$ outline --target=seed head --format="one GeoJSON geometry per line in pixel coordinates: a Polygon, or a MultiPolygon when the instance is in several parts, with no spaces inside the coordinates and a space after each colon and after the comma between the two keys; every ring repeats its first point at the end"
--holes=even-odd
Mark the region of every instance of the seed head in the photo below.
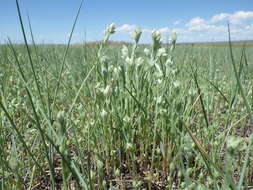
{"type": "Polygon", "coordinates": [[[159,48],[160,48],[161,44],[161,35],[160,31],[156,30],[155,29],[152,33],[153,48],[153,53],[157,54],[156,53],[159,48]]]}
{"type": "Polygon", "coordinates": [[[114,23],[110,24],[106,29],[106,34],[110,34],[108,35],[113,34],[115,33],[115,30],[116,28],[114,23]]]}
{"type": "Polygon", "coordinates": [[[132,39],[136,42],[134,43],[138,43],[141,36],[142,32],[140,28],[136,28],[134,32],[132,34],[132,39]]]}
{"type": "Polygon", "coordinates": [[[145,47],[144,52],[147,57],[150,53],[150,50],[147,48],[146,49],[145,47]]]}
{"type": "Polygon", "coordinates": [[[177,39],[177,34],[174,30],[172,33],[171,39],[172,43],[175,43],[177,39]]]}
{"type": "Polygon", "coordinates": [[[103,108],[100,114],[103,118],[107,115],[107,113],[103,108]]]}
{"type": "Polygon", "coordinates": [[[125,60],[127,64],[132,65],[133,64],[133,60],[130,58],[128,57],[127,56],[125,60]]]}
{"type": "Polygon", "coordinates": [[[160,56],[158,57],[163,56],[167,56],[166,49],[164,48],[159,48],[157,54],[157,56],[160,56]]]}
{"type": "Polygon", "coordinates": [[[144,63],[144,59],[141,57],[140,57],[136,59],[136,63],[138,66],[144,63]]]}
{"type": "Polygon", "coordinates": [[[111,85],[107,85],[105,88],[101,89],[101,90],[105,97],[106,96],[107,96],[111,94],[112,90],[112,86],[111,85]]]}
{"type": "Polygon", "coordinates": [[[171,50],[172,52],[175,48],[177,38],[177,35],[175,31],[173,31],[171,38],[171,44],[172,42],[171,50]]]}
{"type": "Polygon", "coordinates": [[[121,51],[123,60],[124,58],[125,60],[128,56],[128,50],[127,46],[123,45],[121,51]]]}

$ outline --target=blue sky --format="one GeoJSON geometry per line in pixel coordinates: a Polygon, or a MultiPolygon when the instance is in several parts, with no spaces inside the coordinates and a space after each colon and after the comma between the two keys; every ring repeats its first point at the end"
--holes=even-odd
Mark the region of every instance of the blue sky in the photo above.
{"type": "MultiPolygon", "coordinates": [[[[233,40],[244,40],[253,39],[253,4],[252,0],[191,0],[127,0],[85,0],[76,27],[73,38],[73,43],[80,42],[86,39],[88,41],[96,41],[103,38],[103,31],[108,24],[115,23],[117,28],[116,34],[112,36],[111,40],[117,40],[130,41],[130,34],[136,27],[140,27],[143,31],[141,42],[150,42],[151,31],[155,29],[159,30],[162,34],[164,41],[168,40],[172,31],[178,32],[178,41],[183,42],[216,41],[220,41],[227,40],[227,31],[226,24],[229,19],[231,26],[231,32],[233,40]]],[[[78,8],[81,0],[19,0],[20,5],[27,32],[28,28],[27,16],[29,13],[33,30],[37,43],[66,43],[78,8]]],[[[23,41],[16,8],[15,0],[0,0],[0,43],[4,42],[9,36],[13,42],[21,43],[23,41]]]]}

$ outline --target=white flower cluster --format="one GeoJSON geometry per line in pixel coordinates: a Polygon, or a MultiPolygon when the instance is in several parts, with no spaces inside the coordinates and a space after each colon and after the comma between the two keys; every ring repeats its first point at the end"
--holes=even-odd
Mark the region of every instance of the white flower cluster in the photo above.
{"type": "Polygon", "coordinates": [[[162,43],[161,38],[161,34],[159,30],[155,30],[153,31],[152,32],[152,40],[153,46],[152,44],[153,48],[153,52],[155,53],[160,47],[162,43]]]}
{"type": "Polygon", "coordinates": [[[157,54],[158,57],[166,57],[167,55],[166,50],[163,46],[162,48],[159,48],[157,54]]]}
{"type": "Polygon", "coordinates": [[[106,29],[105,33],[110,35],[115,33],[115,30],[116,28],[114,23],[113,23],[109,25],[106,29]]]}
{"type": "Polygon", "coordinates": [[[134,60],[134,57],[129,57],[129,51],[126,45],[123,45],[121,51],[121,56],[124,61],[129,65],[131,65],[135,62],[136,65],[138,66],[144,63],[144,59],[141,57],[139,57],[134,60]]]}
{"type": "Polygon", "coordinates": [[[112,86],[111,85],[107,85],[105,88],[101,87],[101,83],[100,82],[96,84],[95,89],[96,89],[100,92],[105,96],[107,97],[108,96],[112,93],[112,86]]]}
{"type": "Polygon", "coordinates": [[[132,38],[135,42],[137,44],[138,43],[141,36],[142,32],[140,28],[139,28],[135,29],[135,30],[132,34],[132,38]]]}
{"type": "Polygon", "coordinates": [[[124,59],[125,59],[129,56],[129,52],[127,47],[125,46],[127,45],[123,45],[121,50],[122,56],[120,56],[124,59]]]}
{"type": "Polygon", "coordinates": [[[147,48],[145,48],[144,51],[145,55],[148,56],[150,55],[150,50],[147,48]]]}

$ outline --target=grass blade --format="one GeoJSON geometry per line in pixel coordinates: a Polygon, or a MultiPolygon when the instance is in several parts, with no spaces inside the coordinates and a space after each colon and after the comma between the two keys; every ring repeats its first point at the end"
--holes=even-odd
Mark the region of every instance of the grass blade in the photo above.
{"type": "Polygon", "coordinates": [[[53,105],[54,105],[56,97],[57,97],[58,92],[60,85],[61,80],[63,72],[63,71],[65,64],[68,52],[70,46],[70,42],[71,42],[75,27],[80,13],[80,11],[82,7],[84,0],[82,0],[77,12],[73,25],[71,31],[68,41],[66,49],[64,55],[60,70],[59,76],[57,81],[56,88],[54,96],[53,105]]]}

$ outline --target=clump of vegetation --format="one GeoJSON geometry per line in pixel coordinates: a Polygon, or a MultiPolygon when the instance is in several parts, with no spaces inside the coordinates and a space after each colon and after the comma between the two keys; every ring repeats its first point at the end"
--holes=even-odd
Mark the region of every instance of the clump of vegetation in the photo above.
{"type": "MultiPolygon", "coordinates": [[[[67,46],[41,45],[28,45],[19,9],[18,11],[26,45],[13,45],[10,40],[7,45],[0,46],[0,171],[0,189],[168,189],[249,189],[253,186],[252,123],[252,75],[253,47],[244,45],[232,47],[232,43],[222,46],[204,46],[176,45],[177,36],[174,32],[171,37],[171,43],[163,46],[160,31],[152,31],[152,45],[138,45],[142,33],[141,29],[136,29],[132,35],[133,43],[124,45],[108,46],[109,37],[116,31],[113,24],[107,27],[103,42],[93,46],[70,46],[71,35],[67,46]]],[[[30,27],[32,40],[33,35],[30,27]]]]}

